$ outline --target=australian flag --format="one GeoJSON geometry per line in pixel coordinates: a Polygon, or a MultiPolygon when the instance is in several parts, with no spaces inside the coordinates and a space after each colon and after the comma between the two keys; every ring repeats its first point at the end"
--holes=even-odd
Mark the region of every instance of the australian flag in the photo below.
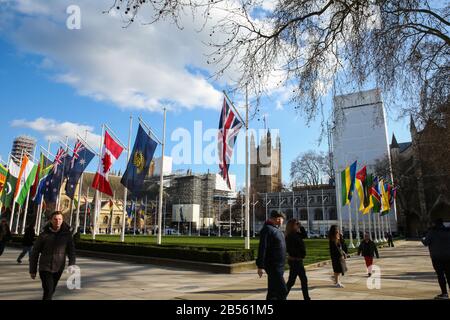
{"type": "Polygon", "coordinates": [[[126,170],[120,182],[131,192],[134,193],[141,191],[144,183],[144,179],[148,174],[151,162],[152,161],[157,144],[140,125],[132,153],[126,170]]]}
{"type": "Polygon", "coordinates": [[[95,156],[95,154],[91,151],[79,140],[78,140],[75,145],[72,156],[68,165],[67,176],[67,181],[65,190],[66,194],[69,198],[74,199],[75,190],[83,172],[95,156]]]}
{"type": "Polygon", "coordinates": [[[66,150],[60,147],[55,157],[54,164],[52,171],[48,175],[45,183],[44,198],[47,203],[56,203],[57,198],[65,175],[66,169],[64,169],[70,165],[70,157],[66,151],[66,150]]]}

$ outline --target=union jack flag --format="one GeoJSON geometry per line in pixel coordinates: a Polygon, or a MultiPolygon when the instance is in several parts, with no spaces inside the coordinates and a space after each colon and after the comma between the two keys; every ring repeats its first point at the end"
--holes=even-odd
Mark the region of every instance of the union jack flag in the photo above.
{"type": "Polygon", "coordinates": [[[71,169],[73,169],[74,165],[76,160],[79,159],[80,153],[80,152],[84,150],[85,147],[83,143],[79,140],[78,139],[73,150],[73,155],[71,161],[71,169]]]}
{"type": "Polygon", "coordinates": [[[57,173],[58,169],[61,164],[63,164],[64,158],[68,155],[66,151],[61,147],[60,147],[55,157],[54,162],[54,173],[57,173]]]}
{"type": "Polygon", "coordinates": [[[240,120],[234,113],[228,104],[226,98],[224,98],[223,105],[221,113],[219,125],[218,140],[218,145],[219,165],[220,173],[223,178],[227,183],[228,186],[231,190],[231,186],[229,178],[229,167],[231,159],[233,152],[235,142],[240,129],[242,128],[243,124],[240,120]]]}

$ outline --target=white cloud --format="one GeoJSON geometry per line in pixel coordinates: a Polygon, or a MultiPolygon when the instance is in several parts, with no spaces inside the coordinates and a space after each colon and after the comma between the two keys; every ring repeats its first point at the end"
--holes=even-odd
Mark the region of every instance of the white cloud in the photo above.
{"type": "MultiPolygon", "coordinates": [[[[138,22],[125,29],[120,16],[101,14],[112,5],[110,0],[95,1],[87,0],[80,0],[76,3],[81,9],[81,30],[70,30],[66,28],[66,8],[74,1],[62,0],[18,0],[7,2],[16,14],[7,26],[0,29],[0,34],[10,39],[20,51],[37,55],[42,57],[42,66],[49,72],[55,81],[67,84],[75,88],[79,94],[110,102],[121,108],[129,108],[153,111],[161,110],[163,106],[173,109],[190,109],[199,107],[219,109],[221,105],[221,93],[208,81],[206,76],[189,70],[203,69],[209,71],[204,54],[207,48],[201,43],[207,41],[209,34],[195,31],[195,24],[186,18],[185,30],[180,30],[172,24],[162,22],[156,25],[143,25],[138,22]]],[[[11,13],[0,12],[0,20],[7,15],[11,19],[11,13]]]]}
{"type": "Polygon", "coordinates": [[[87,132],[87,141],[90,146],[96,150],[100,143],[100,136],[93,133],[95,129],[91,126],[70,122],[59,122],[53,119],[41,118],[37,118],[37,119],[30,121],[23,119],[18,119],[11,122],[11,127],[24,128],[28,128],[42,134],[45,140],[49,140],[52,142],[65,141],[67,136],[71,142],[77,139],[77,135],[79,135],[84,139],[87,132]]]}

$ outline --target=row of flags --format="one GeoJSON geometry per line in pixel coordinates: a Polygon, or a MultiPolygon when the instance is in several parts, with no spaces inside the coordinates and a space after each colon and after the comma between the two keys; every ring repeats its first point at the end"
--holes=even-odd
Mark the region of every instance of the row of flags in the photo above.
{"type": "MultiPolygon", "coordinates": [[[[2,208],[10,208],[17,204],[21,207],[28,197],[38,204],[57,203],[62,185],[66,181],[65,193],[71,199],[75,201],[75,191],[83,173],[96,155],[82,140],[78,139],[70,155],[68,146],[60,146],[52,162],[42,151],[38,163],[34,163],[27,155],[23,155],[20,161],[9,161],[8,169],[0,164],[0,200],[2,208]],[[15,163],[20,162],[20,166],[15,163]]],[[[140,124],[132,152],[125,171],[120,183],[133,193],[142,190],[144,180],[150,169],[156,148],[158,144],[140,124]]],[[[220,116],[218,138],[219,164],[220,174],[227,183],[230,189],[229,166],[237,136],[244,124],[231,108],[225,96],[220,116]]],[[[114,164],[120,157],[125,148],[121,144],[109,131],[105,130],[99,164],[92,185],[94,189],[113,198],[113,192],[109,179],[109,175],[114,164]]]]}
{"type": "Polygon", "coordinates": [[[383,179],[367,173],[367,167],[365,166],[358,171],[357,171],[357,160],[353,164],[345,168],[341,173],[341,192],[342,206],[349,205],[351,202],[355,187],[360,200],[360,206],[358,210],[364,214],[368,214],[371,210],[382,215],[388,214],[396,198],[397,192],[397,188],[387,181],[383,179]]]}

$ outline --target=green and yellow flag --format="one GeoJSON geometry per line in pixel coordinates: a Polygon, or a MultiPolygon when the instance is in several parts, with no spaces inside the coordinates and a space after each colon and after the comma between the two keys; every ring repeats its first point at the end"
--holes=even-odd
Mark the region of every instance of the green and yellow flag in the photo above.
{"type": "Polygon", "coordinates": [[[353,164],[341,172],[341,192],[342,206],[349,204],[352,198],[355,186],[356,170],[357,162],[356,160],[353,164]]]}

